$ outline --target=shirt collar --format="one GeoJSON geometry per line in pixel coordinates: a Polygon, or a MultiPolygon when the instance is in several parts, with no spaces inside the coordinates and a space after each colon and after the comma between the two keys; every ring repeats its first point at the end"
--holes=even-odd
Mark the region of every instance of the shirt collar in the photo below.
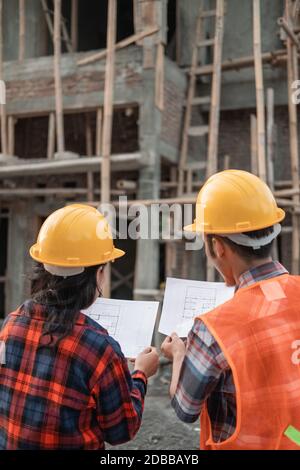
{"type": "Polygon", "coordinates": [[[272,262],[265,263],[261,265],[247,271],[243,273],[240,277],[237,285],[236,290],[246,287],[250,286],[260,281],[269,279],[275,277],[282,276],[280,275],[288,274],[288,271],[277,261],[270,261],[272,262]]]}

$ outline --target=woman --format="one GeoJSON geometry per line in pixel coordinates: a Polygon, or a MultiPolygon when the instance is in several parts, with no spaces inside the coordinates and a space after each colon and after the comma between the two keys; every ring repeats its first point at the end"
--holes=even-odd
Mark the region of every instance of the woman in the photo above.
{"type": "Polygon", "coordinates": [[[104,329],[80,311],[92,304],[101,293],[105,265],[124,255],[124,252],[114,247],[109,227],[104,217],[93,207],[74,204],[56,211],[47,218],[40,231],[37,242],[30,250],[31,257],[39,263],[33,276],[31,298],[7,317],[0,334],[2,349],[2,364],[0,368],[0,449],[105,449],[105,442],[115,445],[131,440],[140,428],[148,377],[156,373],[158,365],[158,355],[153,347],[136,357],[134,373],[130,374],[127,363],[118,343],[112,339],[104,329]]]}

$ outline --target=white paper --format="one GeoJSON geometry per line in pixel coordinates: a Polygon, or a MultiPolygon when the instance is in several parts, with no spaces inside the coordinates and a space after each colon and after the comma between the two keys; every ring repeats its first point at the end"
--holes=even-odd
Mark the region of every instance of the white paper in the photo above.
{"type": "Polygon", "coordinates": [[[171,278],[167,278],[162,313],[159,328],[159,332],[166,335],[169,335],[175,332],[181,337],[187,337],[187,336],[193,325],[194,318],[211,310],[233,297],[234,293],[234,288],[228,287],[223,283],[213,282],[206,282],[171,278]]]}
{"type": "Polygon", "coordinates": [[[112,299],[98,298],[87,310],[83,310],[83,313],[90,317],[108,331],[109,335],[113,337],[120,345],[123,353],[127,358],[135,358],[138,354],[151,345],[152,338],[159,304],[159,302],[118,300],[112,299]]]}

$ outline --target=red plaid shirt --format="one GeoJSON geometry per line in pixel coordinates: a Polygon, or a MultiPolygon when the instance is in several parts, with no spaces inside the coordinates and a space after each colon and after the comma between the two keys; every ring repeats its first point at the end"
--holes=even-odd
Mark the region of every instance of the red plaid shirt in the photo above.
{"type": "Polygon", "coordinates": [[[28,300],[22,307],[8,316],[0,333],[0,341],[5,341],[6,351],[6,363],[0,366],[0,449],[104,449],[105,441],[114,445],[131,440],[140,428],[146,390],[146,377],[142,372],[136,371],[131,375],[128,369],[127,362],[118,345],[103,328],[82,313],[78,316],[72,333],[60,342],[57,348],[47,346],[49,338],[42,337],[42,330],[45,320],[45,308],[28,300]]]}

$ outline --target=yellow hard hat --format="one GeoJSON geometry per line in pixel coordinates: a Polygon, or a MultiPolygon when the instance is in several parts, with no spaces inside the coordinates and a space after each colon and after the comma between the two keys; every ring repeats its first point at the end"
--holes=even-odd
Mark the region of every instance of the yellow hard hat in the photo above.
{"type": "Polygon", "coordinates": [[[228,170],[216,174],[209,178],[199,193],[196,204],[196,218],[194,224],[184,228],[185,231],[202,233],[207,234],[230,234],[248,232],[270,227],[282,221],[285,217],[285,212],[277,206],[274,196],[268,186],[260,179],[254,175],[245,171],[235,170],[228,170]]]}
{"type": "Polygon", "coordinates": [[[43,224],[40,230],[37,241],[30,249],[30,255],[35,260],[46,265],[69,268],[94,266],[99,264],[103,264],[123,256],[125,252],[114,247],[111,231],[108,223],[103,215],[93,207],[82,204],[73,204],[56,211],[49,216],[43,224]]]}

